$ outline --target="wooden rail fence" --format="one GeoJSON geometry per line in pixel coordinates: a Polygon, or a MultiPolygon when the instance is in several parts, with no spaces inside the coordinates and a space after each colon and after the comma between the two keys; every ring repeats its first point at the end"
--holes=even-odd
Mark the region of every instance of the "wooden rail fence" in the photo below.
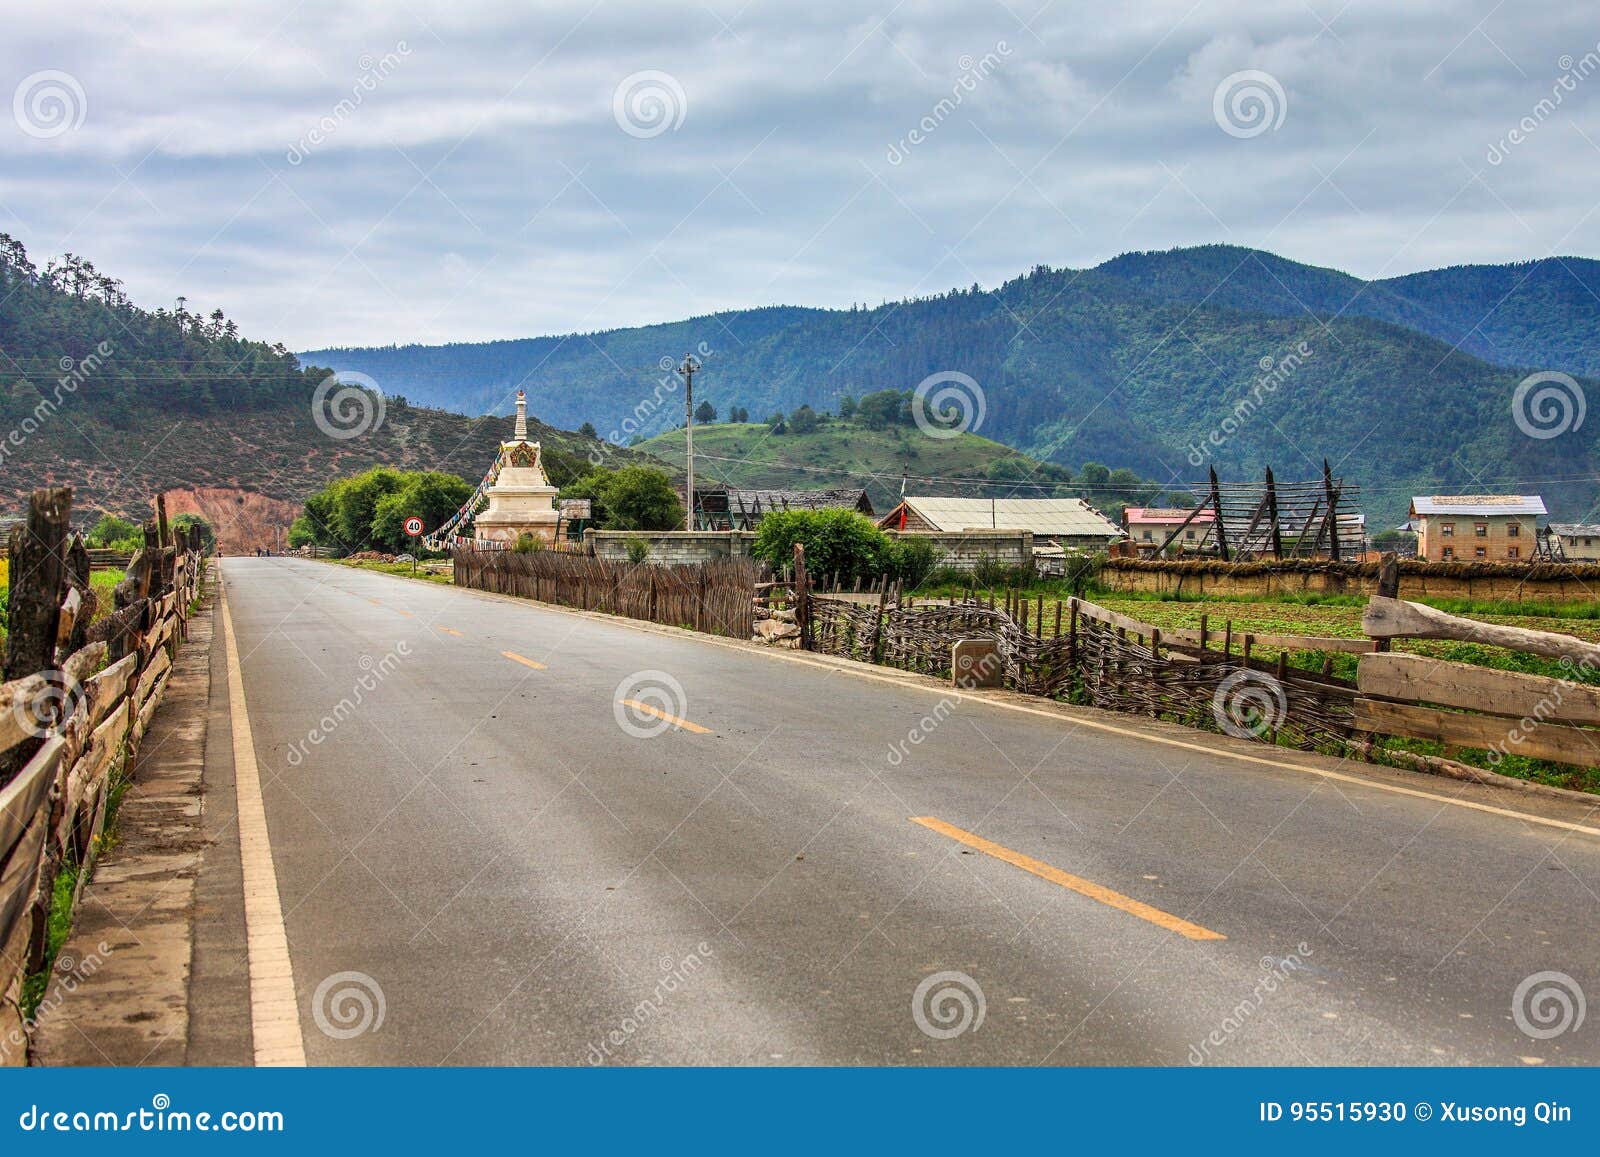
{"type": "Polygon", "coordinates": [[[80,865],[79,888],[89,877],[99,846],[116,773],[135,752],[162,697],[203,573],[199,528],[174,536],[158,503],[158,519],[145,528],[145,547],[130,560],[125,579],[115,588],[113,613],[91,626],[97,598],[89,582],[90,559],[79,538],[69,534],[71,488],[34,491],[27,521],[13,530],[10,542],[10,609],[3,684],[0,688],[0,1065],[25,1065],[27,1051],[12,1044],[27,1037],[21,999],[23,979],[43,966],[56,877],[67,862],[80,865]]]}

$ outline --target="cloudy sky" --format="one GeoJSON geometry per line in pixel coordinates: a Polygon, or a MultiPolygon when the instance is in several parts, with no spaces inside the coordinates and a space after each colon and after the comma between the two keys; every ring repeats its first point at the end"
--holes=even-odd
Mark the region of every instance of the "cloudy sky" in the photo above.
{"type": "Polygon", "coordinates": [[[1121,252],[1224,240],[1374,277],[1449,264],[1600,252],[1600,22],[1587,4],[1527,5],[1480,0],[1231,0],[1123,4],[1028,0],[641,3],[366,0],[175,2],[168,0],[27,0],[7,9],[0,73],[12,116],[0,120],[0,225],[40,258],[70,249],[122,278],[139,303],[222,307],[251,334],[295,347],[471,340],[626,326],[763,303],[846,305],[1001,281],[1036,264],[1087,266],[1121,252]]]}

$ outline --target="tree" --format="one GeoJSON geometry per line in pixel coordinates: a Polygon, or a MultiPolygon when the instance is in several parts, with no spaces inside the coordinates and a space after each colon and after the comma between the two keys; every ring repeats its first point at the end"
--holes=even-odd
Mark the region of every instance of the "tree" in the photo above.
{"type": "Polygon", "coordinates": [[[785,416],[780,410],[769,416],[766,423],[770,430],[775,435],[784,435],[787,431],[785,416]]]}
{"type": "Polygon", "coordinates": [[[861,398],[857,406],[857,420],[871,429],[888,429],[910,423],[911,392],[889,389],[867,394],[861,398]]]}
{"type": "Polygon", "coordinates": [[[599,436],[595,428],[591,422],[585,421],[580,426],[577,432],[585,437],[597,439],[599,436]]]}
{"type": "Polygon", "coordinates": [[[839,400],[837,410],[840,418],[848,421],[855,417],[857,410],[857,401],[853,395],[845,394],[839,400]]]}
{"type": "Polygon", "coordinates": [[[791,414],[788,422],[790,430],[796,434],[808,434],[816,430],[820,423],[819,415],[808,405],[802,405],[791,414]]]}
{"type": "Polygon", "coordinates": [[[807,569],[815,575],[838,573],[855,577],[878,576],[891,568],[893,542],[867,518],[851,509],[802,510],[778,511],[767,515],[760,521],[752,554],[777,569],[790,563],[796,542],[804,544],[807,569]]]}
{"type": "Polygon", "coordinates": [[[642,466],[627,466],[610,473],[601,486],[602,501],[606,514],[604,528],[610,530],[660,531],[680,528],[684,523],[684,510],[668,475],[663,470],[642,466]]]}
{"type": "Polygon", "coordinates": [[[101,549],[138,550],[143,545],[142,530],[136,523],[107,513],[93,525],[84,538],[86,546],[101,549]]]}
{"type": "Polygon", "coordinates": [[[384,495],[375,506],[371,524],[371,542],[376,549],[397,553],[413,549],[416,541],[404,533],[404,523],[408,517],[420,517],[426,530],[436,529],[455,513],[473,494],[472,486],[457,476],[436,472],[420,472],[405,475],[400,487],[384,495]]]}
{"type": "Polygon", "coordinates": [[[716,407],[709,402],[704,400],[695,408],[694,417],[696,422],[703,425],[709,425],[715,423],[717,416],[716,407]]]}
{"type": "Polygon", "coordinates": [[[215,546],[216,540],[214,530],[209,521],[200,515],[191,513],[180,513],[171,520],[170,526],[177,538],[187,536],[191,527],[198,526],[201,531],[201,553],[209,553],[215,546]]]}
{"type": "Polygon", "coordinates": [[[1084,486],[1094,489],[1105,488],[1110,481],[1111,473],[1106,466],[1093,462],[1086,462],[1078,473],[1080,481],[1084,486]]]}

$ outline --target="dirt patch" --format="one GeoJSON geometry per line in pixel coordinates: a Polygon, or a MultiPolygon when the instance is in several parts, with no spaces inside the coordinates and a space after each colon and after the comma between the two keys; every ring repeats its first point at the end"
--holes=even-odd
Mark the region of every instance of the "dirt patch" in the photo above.
{"type": "Polygon", "coordinates": [[[301,511],[300,503],[235,488],[202,487],[167,490],[165,494],[169,517],[184,513],[197,514],[206,519],[215,530],[221,550],[226,554],[249,554],[260,548],[270,548],[276,552],[286,544],[289,526],[301,511]]]}

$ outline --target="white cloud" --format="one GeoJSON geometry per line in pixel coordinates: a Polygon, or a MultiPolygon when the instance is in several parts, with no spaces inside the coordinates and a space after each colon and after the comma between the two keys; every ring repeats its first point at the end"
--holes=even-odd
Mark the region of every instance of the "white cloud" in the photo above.
{"type": "Polygon", "coordinates": [[[1582,57],[1597,37],[1585,15],[1471,2],[1312,4],[973,4],[965,0],[860,3],[552,4],[346,0],[293,9],[263,0],[228,5],[107,0],[92,10],[11,12],[0,54],[0,97],[40,70],[62,69],[80,81],[88,104],[81,128],[44,139],[0,118],[0,225],[42,256],[70,248],[123,277],[138,300],[160,305],[178,293],[226,309],[250,332],[298,346],[508,337],[665,320],[714,308],[779,302],[837,305],[1007,278],[1036,263],[1087,265],[1124,250],[1229,240],[1370,276],[1447,263],[1596,251],[1597,98],[1581,90],[1499,165],[1485,151],[1551,90],[1562,53],[1582,57]],[[1251,140],[1227,135],[1212,120],[1217,82],[1242,68],[1270,72],[1288,96],[1283,125],[1251,140]],[[611,95],[622,78],[647,69],[672,73],[688,102],[682,126],[642,140],[617,128],[611,95]],[[1005,42],[1007,50],[989,75],[947,105],[964,68],[1005,42]],[[402,44],[406,52],[357,102],[355,87],[402,44]],[[887,155],[932,117],[935,125],[894,164],[887,155]]]}

